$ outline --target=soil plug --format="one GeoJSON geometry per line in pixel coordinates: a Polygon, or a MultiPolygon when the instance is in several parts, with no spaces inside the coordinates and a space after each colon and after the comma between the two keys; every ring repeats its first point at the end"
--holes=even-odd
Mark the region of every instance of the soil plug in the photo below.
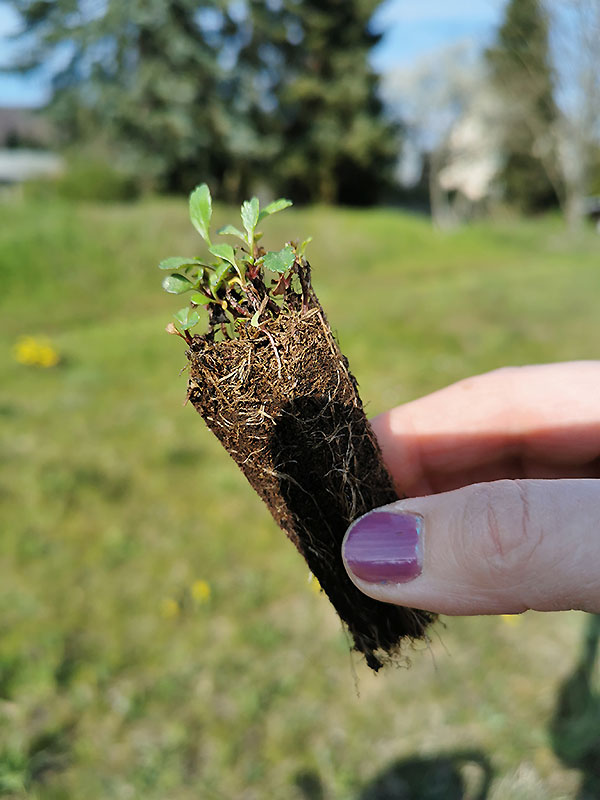
{"type": "Polygon", "coordinates": [[[333,334],[324,311],[311,284],[311,268],[305,256],[306,243],[287,242],[280,251],[267,251],[261,247],[258,226],[265,218],[292,205],[282,198],[261,209],[255,197],[241,205],[242,229],[227,224],[216,235],[237,237],[239,244],[213,243],[210,232],[212,205],[208,185],[202,184],[190,196],[190,219],[207,244],[209,257],[168,258],[158,266],[168,272],[162,288],[173,294],[192,292],[190,305],[178,311],[166,329],[186,340],[190,373],[187,396],[268,507],[275,520],[299,550],[353,637],[355,649],[363,653],[369,666],[375,671],[398,654],[402,639],[421,639],[434,615],[424,611],[397,607],[375,601],[362,594],[348,578],[341,559],[341,544],[348,526],[364,513],[398,499],[371,428],[365,416],[355,380],[333,334]],[[199,307],[208,310],[208,331],[201,336],[190,331],[200,320],[199,307]]]}

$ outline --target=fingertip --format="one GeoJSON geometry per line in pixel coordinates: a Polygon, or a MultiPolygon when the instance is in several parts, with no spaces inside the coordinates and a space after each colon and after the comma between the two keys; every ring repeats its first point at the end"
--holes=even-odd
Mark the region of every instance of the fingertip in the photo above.
{"type": "Polygon", "coordinates": [[[372,510],[356,520],[349,528],[344,538],[343,547],[343,556],[346,567],[352,575],[363,581],[370,583],[408,583],[422,573],[423,558],[422,541],[423,519],[421,515],[403,511],[392,506],[372,510]]]}

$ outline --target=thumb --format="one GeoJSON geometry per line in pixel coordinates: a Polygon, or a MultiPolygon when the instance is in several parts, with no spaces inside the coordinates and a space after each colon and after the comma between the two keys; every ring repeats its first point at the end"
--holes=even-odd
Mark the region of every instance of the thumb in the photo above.
{"type": "Polygon", "coordinates": [[[353,523],[346,534],[342,548],[344,563],[351,578],[360,590],[377,600],[449,615],[516,613],[529,609],[543,611],[577,609],[600,613],[600,480],[585,479],[565,480],[506,480],[471,485],[451,492],[400,501],[370,512],[353,523]]]}

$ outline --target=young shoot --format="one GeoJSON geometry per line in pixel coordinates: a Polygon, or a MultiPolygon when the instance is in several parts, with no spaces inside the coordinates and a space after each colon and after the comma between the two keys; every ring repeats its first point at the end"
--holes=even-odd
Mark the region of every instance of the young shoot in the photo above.
{"type": "Polygon", "coordinates": [[[190,305],[179,310],[174,316],[175,322],[167,325],[167,331],[178,335],[191,342],[190,330],[202,320],[196,308],[206,306],[209,316],[209,337],[235,338],[242,324],[258,328],[280,313],[286,304],[306,308],[309,289],[309,268],[303,253],[309,238],[301,246],[289,241],[280,251],[267,251],[258,244],[263,234],[257,228],[264,219],[293,205],[290,200],[281,197],[261,209],[258,198],[253,197],[241,205],[242,230],[229,223],[217,231],[217,236],[234,236],[240,243],[214,243],[211,237],[212,201],[209,187],[204,182],[190,194],[189,211],[191,222],[206,243],[208,254],[204,256],[182,257],[170,257],[160,262],[159,268],[168,272],[162,282],[165,292],[178,295],[190,292],[190,305]]]}

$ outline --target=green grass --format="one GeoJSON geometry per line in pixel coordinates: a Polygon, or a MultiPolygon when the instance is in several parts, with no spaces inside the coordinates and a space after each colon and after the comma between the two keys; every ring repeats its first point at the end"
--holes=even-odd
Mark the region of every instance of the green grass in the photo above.
{"type": "MultiPolygon", "coordinates": [[[[183,343],[162,333],[169,316],[182,303],[161,293],[157,262],[168,255],[197,253],[201,245],[181,201],[105,207],[17,203],[0,207],[1,336],[0,362],[0,795],[55,800],[95,797],[187,800],[192,798],[365,800],[473,798],[487,768],[491,776],[488,799],[575,797],[582,781],[581,748],[570,755],[549,731],[559,688],[575,667],[587,617],[580,614],[527,614],[512,623],[502,618],[447,619],[433,631],[431,644],[409,655],[413,667],[374,676],[349,652],[346,639],[327,600],[308,588],[306,567],[185,399],[183,343]],[[13,347],[21,335],[49,336],[63,362],[45,370],[16,363],[13,347]],[[207,603],[193,598],[196,580],[208,581],[212,593],[207,603]]],[[[570,242],[557,220],[481,224],[445,235],[433,233],[427,221],[392,211],[314,210],[287,211],[267,222],[267,243],[313,234],[309,251],[316,286],[359,381],[370,414],[474,373],[509,364],[597,357],[600,331],[600,240],[594,235],[570,242]]],[[[217,209],[218,224],[231,214],[217,209]]]]}

